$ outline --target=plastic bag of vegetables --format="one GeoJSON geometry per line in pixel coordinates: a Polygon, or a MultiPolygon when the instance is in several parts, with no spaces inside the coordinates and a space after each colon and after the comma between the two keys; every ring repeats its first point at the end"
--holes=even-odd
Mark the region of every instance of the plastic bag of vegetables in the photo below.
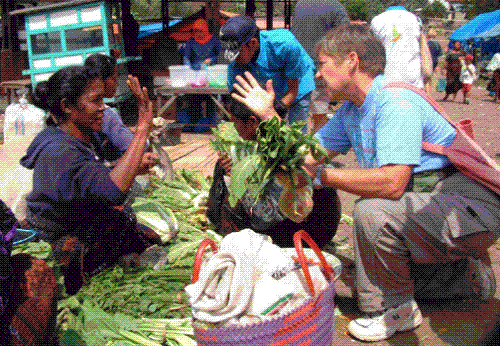
{"type": "Polygon", "coordinates": [[[306,122],[301,120],[289,126],[284,122],[275,117],[267,121],[261,122],[257,130],[257,141],[244,141],[230,125],[224,124],[219,126],[218,130],[214,132],[216,139],[213,148],[227,153],[233,158],[233,165],[231,171],[231,177],[229,203],[233,208],[247,191],[252,196],[256,198],[262,198],[267,196],[277,181],[283,188],[279,202],[280,212],[295,222],[302,222],[312,210],[312,181],[302,167],[307,154],[311,154],[315,159],[328,161],[327,152],[312,135],[304,134],[300,131],[306,122]],[[297,187],[299,174],[304,175],[308,184],[301,188],[297,187]]]}

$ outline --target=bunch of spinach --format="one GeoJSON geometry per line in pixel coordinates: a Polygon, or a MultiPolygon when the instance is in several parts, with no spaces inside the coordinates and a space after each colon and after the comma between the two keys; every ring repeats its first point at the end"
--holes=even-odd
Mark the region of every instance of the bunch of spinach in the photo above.
{"type": "MultiPolygon", "coordinates": [[[[320,145],[317,139],[311,135],[302,133],[301,129],[307,121],[298,121],[290,126],[276,117],[259,124],[256,143],[251,141],[243,141],[251,143],[247,146],[255,145],[255,153],[244,156],[237,162],[233,164],[231,171],[231,180],[229,202],[234,207],[239,199],[248,191],[250,195],[256,198],[263,198],[273,189],[274,179],[278,174],[289,178],[289,182],[296,182],[298,173],[303,173],[311,187],[313,183],[302,167],[305,157],[309,152],[317,160],[328,160],[326,149],[320,145]]],[[[290,184],[296,198],[295,184],[290,184]]]]}

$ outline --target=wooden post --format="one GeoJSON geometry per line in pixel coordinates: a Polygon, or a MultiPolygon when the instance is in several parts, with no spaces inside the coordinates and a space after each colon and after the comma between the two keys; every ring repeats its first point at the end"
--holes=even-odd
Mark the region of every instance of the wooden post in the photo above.
{"type": "Polygon", "coordinates": [[[218,37],[219,36],[220,24],[220,1],[218,0],[213,0],[211,1],[205,1],[205,10],[206,18],[209,28],[210,33],[218,37]]]}
{"type": "Polygon", "coordinates": [[[0,48],[8,48],[8,31],[9,33],[8,26],[8,6],[7,1],[2,1],[1,4],[1,13],[0,11],[1,17],[1,29],[2,41],[2,45],[0,48]]]}
{"type": "Polygon", "coordinates": [[[245,3],[245,15],[250,17],[254,18],[255,12],[256,11],[255,0],[246,0],[245,3]]]}
{"type": "Polygon", "coordinates": [[[291,28],[291,24],[292,8],[291,0],[284,0],[284,26],[286,29],[290,29],[291,28]]]}
{"type": "Polygon", "coordinates": [[[273,1],[271,0],[267,0],[266,13],[266,17],[267,25],[266,30],[272,30],[273,28],[273,1]]]}
{"type": "Polygon", "coordinates": [[[168,27],[169,21],[169,10],[168,12],[169,1],[167,0],[161,0],[161,5],[162,25],[162,33],[164,37],[168,37],[169,35],[169,25],[168,27]]]}

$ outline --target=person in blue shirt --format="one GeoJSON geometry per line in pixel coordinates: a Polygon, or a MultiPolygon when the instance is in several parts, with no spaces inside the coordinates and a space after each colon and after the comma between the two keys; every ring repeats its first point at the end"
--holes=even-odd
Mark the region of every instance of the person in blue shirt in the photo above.
{"type": "MultiPolygon", "coordinates": [[[[189,65],[192,70],[197,71],[205,69],[206,66],[216,64],[221,50],[220,42],[218,38],[210,34],[206,19],[200,18],[193,23],[193,36],[185,43],[183,60],[185,65],[189,65]]],[[[184,120],[179,120],[194,124],[198,123],[211,124],[216,124],[216,105],[208,95],[194,95],[187,98],[190,104],[187,111],[188,115],[188,119],[184,120]],[[206,110],[204,115],[203,113],[202,102],[206,104],[206,110]]],[[[185,127],[183,131],[207,131],[210,127],[185,127]]]]}
{"type": "Polygon", "coordinates": [[[216,64],[221,48],[220,42],[218,38],[210,34],[206,20],[202,18],[198,18],[193,24],[193,37],[186,42],[184,49],[184,55],[183,57],[185,65],[189,65],[194,70],[199,70],[203,68],[203,65],[211,65],[216,64]]]}
{"type": "MultiPolygon", "coordinates": [[[[120,116],[110,107],[106,106],[102,120],[103,122],[101,130],[93,133],[93,140],[104,144],[101,146],[96,146],[96,148],[102,148],[106,153],[106,160],[115,161],[120,158],[127,149],[133,137],[133,135],[129,128],[124,125],[120,116]]],[[[92,74],[100,78],[104,84],[105,98],[113,98],[117,89],[117,63],[115,58],[104,54],[91,54],[85,61],[84,65],[87,66],[92,74]]]]}
{"type": "Polygon", "coordinates": [[[228,67],[228,86],[231,91],[237,75],[241,75],[248,70],[259,82],[264,83],[271,79],[276,95],[276,101],[275,108],[283,114],[288,114],[289,124],[301,120],[307,120],[310,106],[311,92],[315,89],[314,74],[314,63],[305,50],[290,31],[283,29],[279,29],[267,31],[259,31],[254,19],[243,15],[238,15],[227,20],[220,30],[220,41],[225,50],[224,57],[231,62],[228,67]]]}
{"type": "MultiPolygon", "coordinates": [[[[317,50],[319,65],[316,77],[325,80],[331,99],[345,101],[330,121],[315,134],[332,158],[353,149],[360,167],[351,169],[327,168],[309,156],[304,167],[316,187],[327,186],[361,196],[353,210],[354,224],[353,228],[354,258],[356,267],[355,286],[359,308],[366,315],[350,322],[347,327],[351,335],[366,342],[388,339],[397,332],[404,332],[418,327],[422,321],[422,314],[415,299],[435,299],[472,297],[487,301],[494,296],[496,288],[495,277],[487,250],[500,237],[500,197],[486,187],[458,171],[445,156],[423,150],[422,141],[448,146],[455,138],[456,130],[422,97],[409,89],[398,87],[385,87],[395,79],[383,75],[386,59],[384,47],[366,25],[352,25],[334,28],[320,40],[317,50]]],[[[270,82],[263,90],[249,72],[244,77],[238,75],[233,97],[247,105],[262,121],[278,115],[273,107],[275,93],[270,82]]]]}

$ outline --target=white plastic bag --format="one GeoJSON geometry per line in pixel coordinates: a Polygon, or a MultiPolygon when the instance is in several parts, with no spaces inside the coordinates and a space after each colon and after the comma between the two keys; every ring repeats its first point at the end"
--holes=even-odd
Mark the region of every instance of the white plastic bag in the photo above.
{"type": "MultiPolygon", "coordinates": [[[[24,138],[26,143],[27,143],[26,148],[37,134],[45,128],[45,122],[46,112],[27,102],[26,95],[23,95],[17,103],[10,104],[5,111],[3,134],[4,134],[4,146],[8,146],[12,139],[17,138],[24,138]]],[[[20,144],[17,140],[15,144],[20,144]]]]}
{"type": "Polygon", "coordinates": [[[8,106],[5,111],[4,126],[4,143],[0,149],[0,198],[14,213],[17,219],[22,220],[25,218],[26,208],[26,196],[32,191],[32,171],[25,168],[20,165],[19,161],[36,135],[45,128],[45,112],[42,110],[28,103],[24,94],[20,99],[18,103],[14,103],[8,106]]]}

